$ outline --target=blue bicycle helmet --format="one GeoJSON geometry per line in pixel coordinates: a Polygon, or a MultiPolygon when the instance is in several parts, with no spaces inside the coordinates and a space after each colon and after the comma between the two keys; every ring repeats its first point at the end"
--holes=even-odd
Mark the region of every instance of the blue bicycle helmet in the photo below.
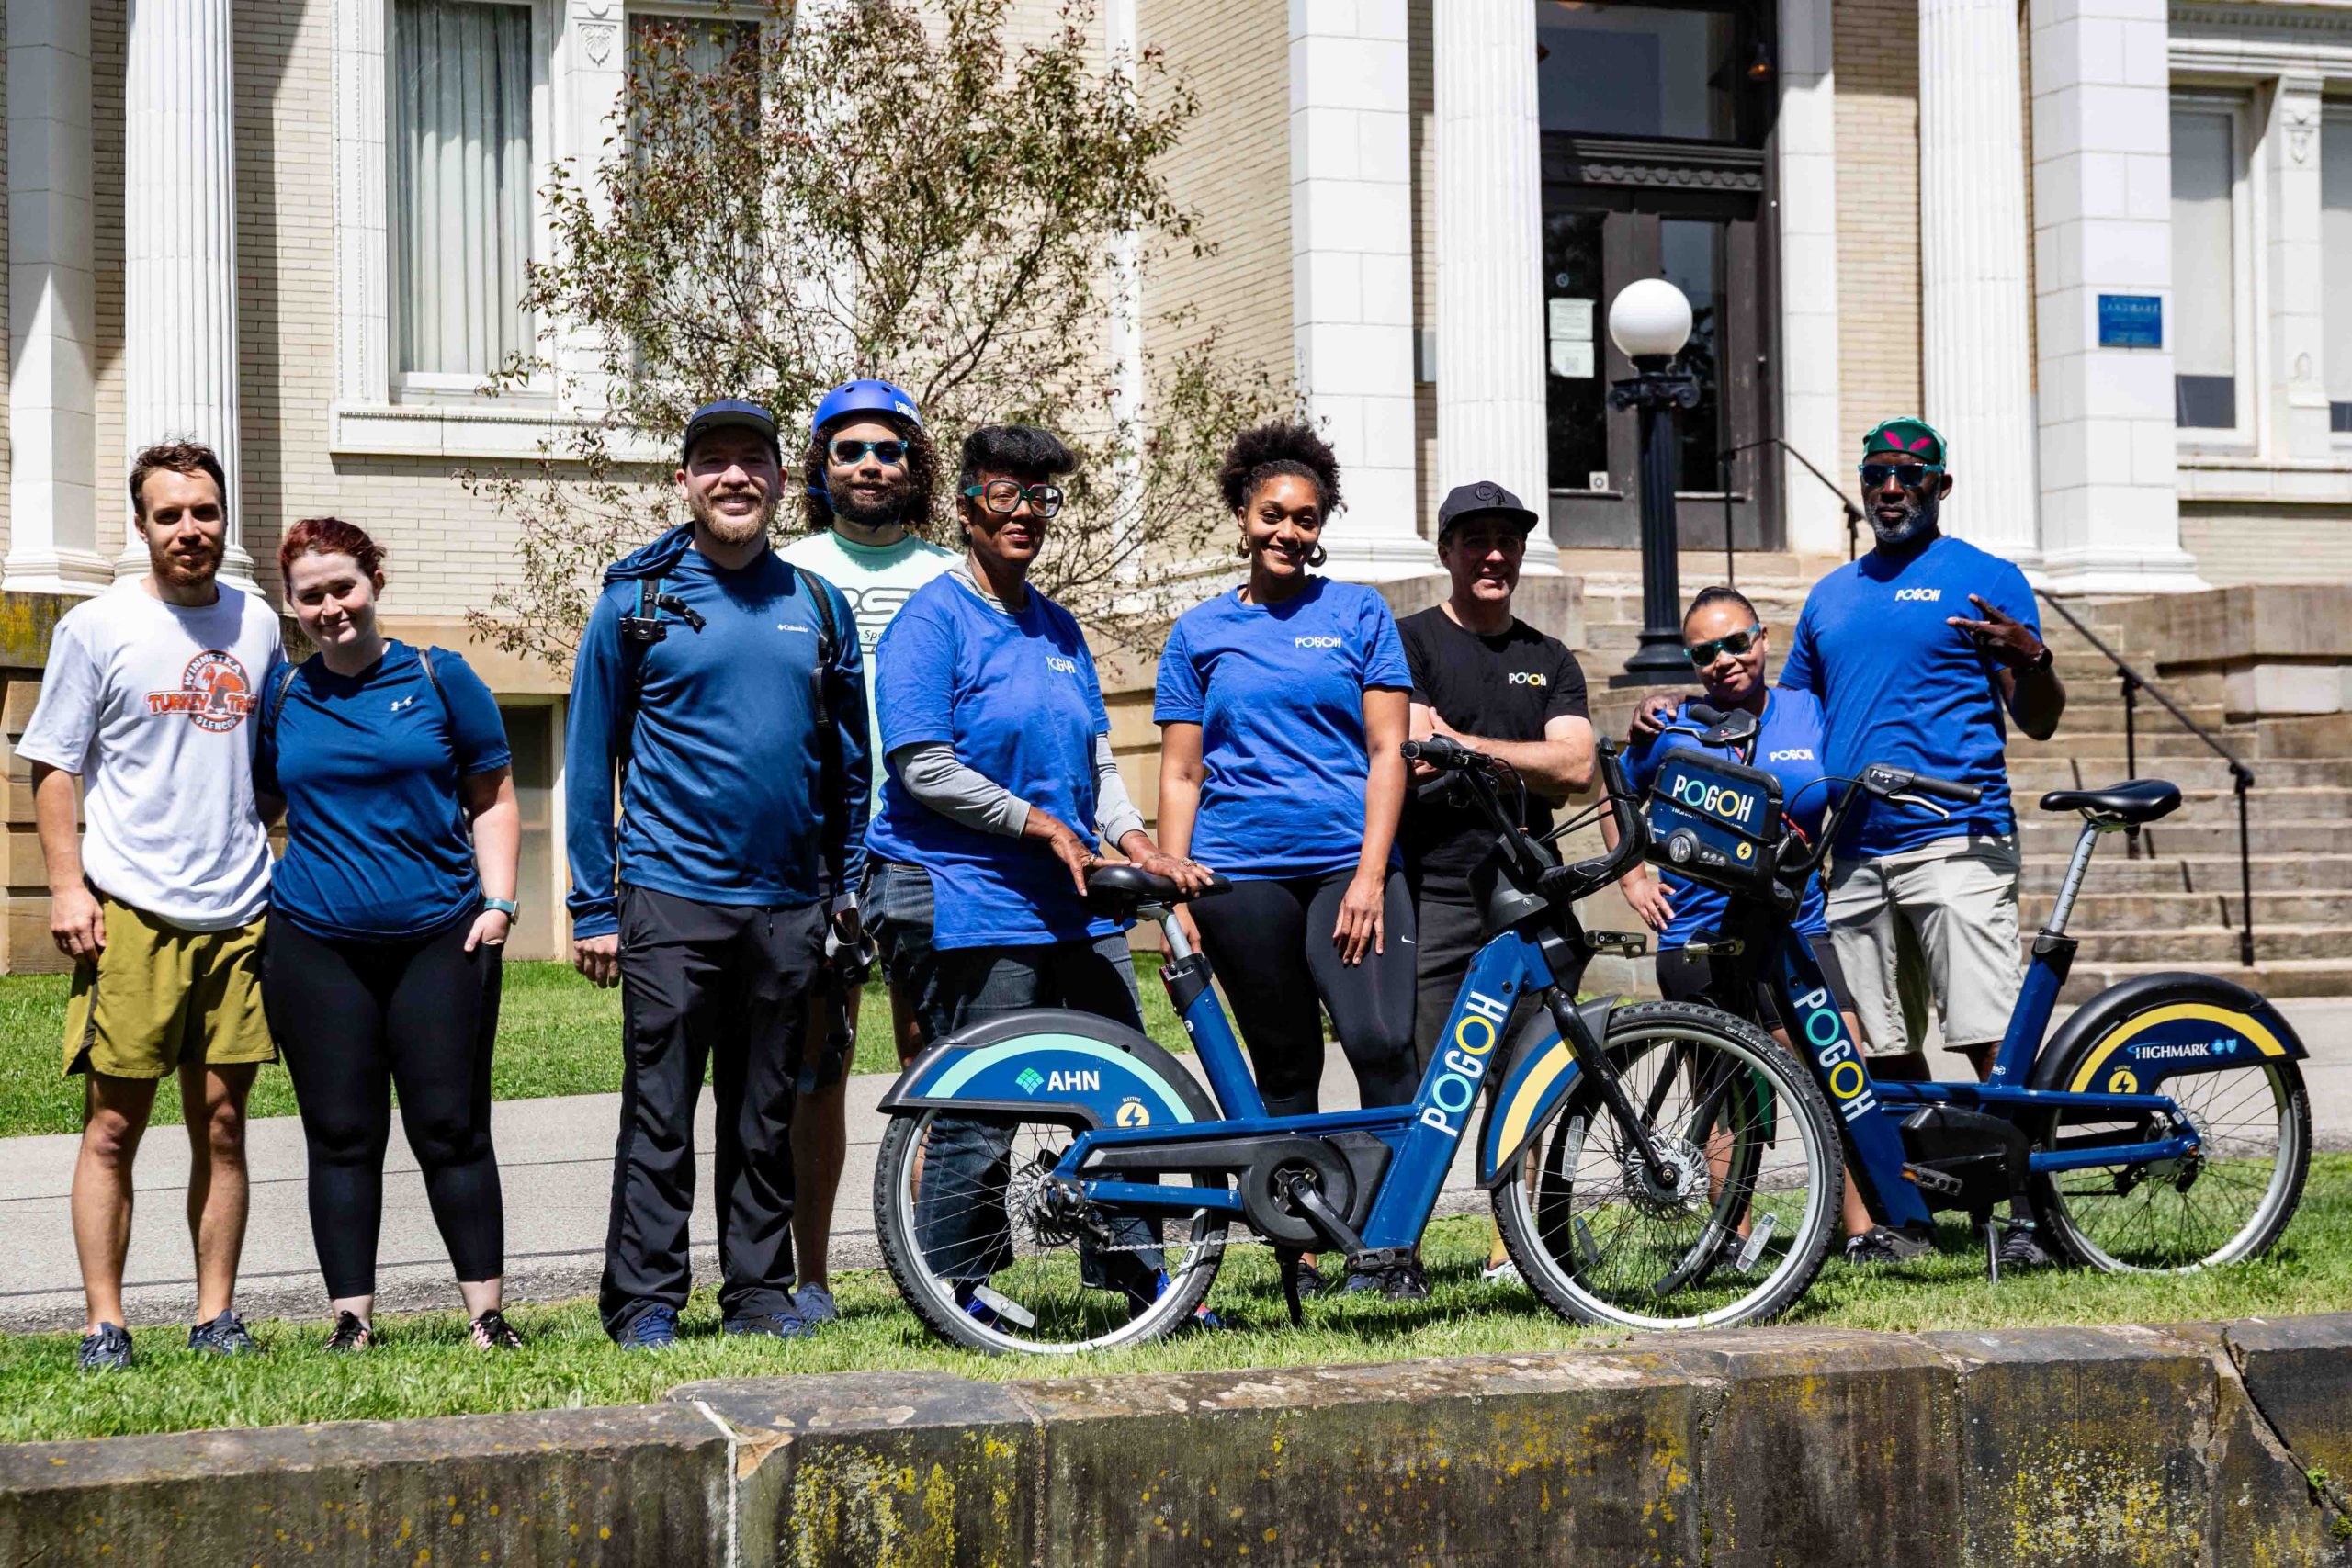
{"type": "Polygon", "coordinates": [[[913,397],[894,384],[879,379],[855,379],[839,386],[826,395],[817,406],[811,421],[811,433],[822,431],[827,425],[845,416],[859,413],[880,413],[902,420],[919,429],[922,423],[913,397]]]}

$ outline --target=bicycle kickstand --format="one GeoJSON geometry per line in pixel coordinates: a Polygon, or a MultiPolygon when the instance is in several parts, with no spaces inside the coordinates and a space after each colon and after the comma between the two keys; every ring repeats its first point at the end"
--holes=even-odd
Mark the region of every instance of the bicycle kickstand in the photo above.
{"type": "Polygon", "coordinates": [[[1997,1221],[1988,1213],[1983,1220],[1982,1226],[1987,1247],[1987,1269],[1988,1283],[1997,1284],[2000,1277],[1999,1259],[2000,1239],[2000,1228],[1997,1221]]]}
{"type": "Polygon", "coordinates": [[[1299,1254],[1283,1248],[1279,1255],[1279,1266],[1283,1291],[1292,1325],[1297,1327],[1304,1325],[1304,1314],[1301,1294],[1301,1258],[1299,1254]]]}

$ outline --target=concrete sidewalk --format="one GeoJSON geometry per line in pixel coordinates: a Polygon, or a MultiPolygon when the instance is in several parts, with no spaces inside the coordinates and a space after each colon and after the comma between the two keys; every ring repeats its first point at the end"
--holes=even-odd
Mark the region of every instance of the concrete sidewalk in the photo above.
{"type": "MultiPolygon", "coordinates": [[[[619,1096],[599,1095],[500,1102],[493,1116],[505,1193],[509,1299],[543,1302],[594,1293],[601,1269],[619,1096]]],[[[57,1135],[0,1141],[0,1331],[78,1329],[84,1311],[66,1204],[76,1137],[57,1135]]],[[[327,1306],[309,1232],[303,1142],[295,1118],[268,1118],[251,1124],[253,1206],[238,1300],[247,1316],[320,1316],[327,1306]]],[[[133,1325],[189,1322],[195,1290],[184,1213],[187,1144],[177,1127],[152,1131],[141,1162],[138,1205],[128,1264],[126,1305],[133,1325]]],[[[386,1312],[457,1305],[457,1294],[413,1156],[397,1134],[388,1156],[386,1210],[379,1245],[379,1304],[386,1312]]],[[[2352,999],[2290,999],[2279,1003],[2312,1054],[2304,1069],[2319,1149],[2352,1148],[2352,999]]],[[[841,1269],[879,1266],[872,1213],[872,1174],[886,1120],[873,1110],[892,1077],[864,1074],[850,1084],[848,1157],[836,1210],[831,1263],[841,1269]]],[[[697,1125],[700,1202],[692,1227],[697,1280],[718,1277],[710,1200],[712,1116],[707,1094],[697,1125]]],[[[1457,1159],[1439,1204],[1441,1213],[1484,1208],[1468,1159],[1457,1159]]],[[[1327,1057],[1322,1102],[1332,1110],[1357,1103],[1352,1077],[1336,1048],[1327,1057]]]]}

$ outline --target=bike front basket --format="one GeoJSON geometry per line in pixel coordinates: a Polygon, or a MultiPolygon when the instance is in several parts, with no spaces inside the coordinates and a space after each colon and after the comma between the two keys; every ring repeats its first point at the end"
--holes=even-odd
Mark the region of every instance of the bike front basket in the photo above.
{"type": "Polygon", "coordinates": [[[1720,891],[1773,903],[1775,852],[1782,834],[1782,805],[1779,780],[1771,774],[1704,751],[1679,748],[1667,753],[1645,795],[1643,807],[1650,835],[1649,861],[1688,880],[1720,891]]]}

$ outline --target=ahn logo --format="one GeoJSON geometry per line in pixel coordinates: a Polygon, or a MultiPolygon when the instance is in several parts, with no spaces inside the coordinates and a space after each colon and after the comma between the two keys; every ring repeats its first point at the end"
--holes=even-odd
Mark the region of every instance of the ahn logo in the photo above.
{"type": "Polygon", "coordinates": [[[1940,601],[1941,590],[1935,588],[1906,588],[1898,590],[1894,597],[1897,603],[1909,602],[1937,603],[1940,601]]]}
{"type": "Polygon", "coordinates": [[[1337,637],[1324,636],[1302,636],[1294,638],[1295,647],[1312,649],[1337,649],[1342,646],[1342,639],[1337,637]]]}
{"type": "Polygon", "coordinates": [[[1809,747],[1771,751],[1768,755],[1768,761],[1775,762],[1799,761],[1815,761],[1815,750],[1809,747]]]}
{"type": "Polygon", "coordinates": [[[1100,1070],[1057,1069],[1041,1075],[1033,1066],[1023,1069],[1013,1081],[1025,1094],[1034,1095],[1041,1090],[1051,1093],[1099,1091],[1101,1088],[1100,1070]]]}
{"type": "Polygon", "coordinates": [[[1024,1094],[1034,1095],[1046,1079],[1033,1067],[1025,1067],[1016,1077],[1015,1082],[1024,1094]]]}
{"type": "Polygon", "coordinates": [[[1541,688],[1547,685],[1547,679],[1542,672],[1525,671],[1513,671],[1507,674],[1507,683],[1514,685],[1522,685],[1541,688]]]}
{"type": "Polygon", "coordinates": [[[1046,661],[1048,669],[1056,672],[1075,675],[1078,671],[1078,666],[1075,660],[1059,655],[1046,655],[1046,661]]]}

